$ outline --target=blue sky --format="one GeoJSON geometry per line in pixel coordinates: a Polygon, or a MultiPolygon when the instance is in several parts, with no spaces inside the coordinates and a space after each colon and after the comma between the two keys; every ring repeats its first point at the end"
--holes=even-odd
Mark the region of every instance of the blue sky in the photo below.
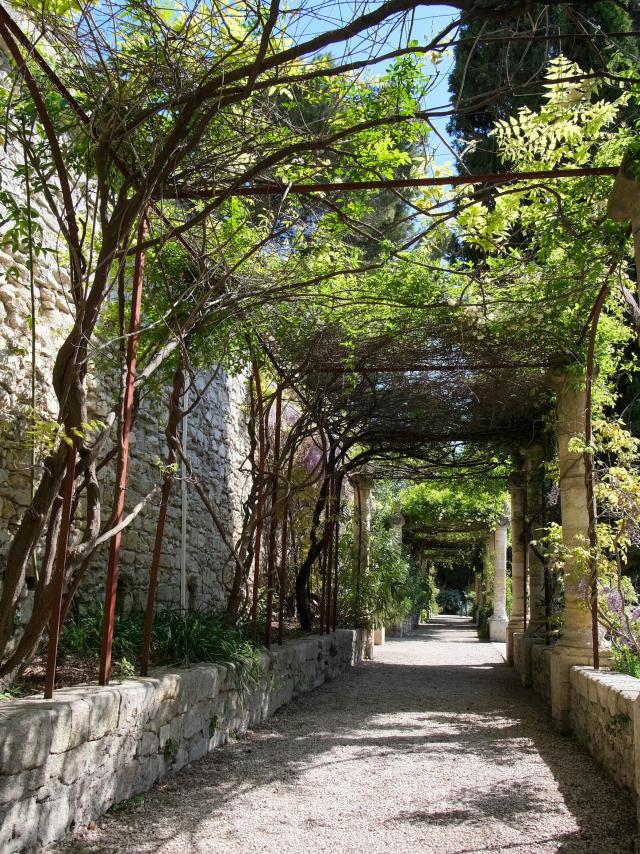
{"type": "MultiPolygon", "coordinates": [[[[427,7],[418,7],[412,20],[410,35],[407,29],[398,27],[397,23],[379,28],[376,34],[375,54],[381,55],[407,43],[409,35],[421,44],[426,44],[449,24],[459,16],[459,12],[446,4],[427,7]]],[[[289,34],[297,40],[308,39],[317,34],[347,23],[356,14],[362,14],[366,7],[371,8],[373,4],[360,3],[357,7],[354,0],[332,0],[310,7],[291,23],[289,34]]],[[[453,56],[446,56],[439,65],[437,80],[425,104],[425,108],[441,107],[449,103],[448,78],[453,60],[453,56]]],[[[340,46],[336,46],[331,52],[338,61],[344,56],[359,58],[368,57],[372,52],[372,34],[368,33],[364,38],[357,37],[340,46]]],[[[444,144],[433,135],[432,141],[438,165],[453,164],[453,156],[444,144]]],[[[446,130],[447,118],[434,121],[440,135],[449,140],[446,130]]],[[[367,74],[382,74],[385,70],[385,63],[376,63],[369,68],[367,74]]]]}

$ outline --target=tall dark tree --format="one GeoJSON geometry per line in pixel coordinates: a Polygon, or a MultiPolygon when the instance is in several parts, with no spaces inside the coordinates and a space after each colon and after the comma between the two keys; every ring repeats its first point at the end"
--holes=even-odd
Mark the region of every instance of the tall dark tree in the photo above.
{"type": "Polygon", "coordinates": [[[640,19],[640,0],[630,0],[627,11],[615,0],[605,0],[597,3],[550,6],[540,3],[534,5],[528,15],[501,21],[496,28],[487,20],[474,19],[461,28],[449,85],[453,106],[458,109],[448,124],[448,131],[463,162],[462,170],[477,174],[497,172],[501,168],[494,138],[489,134],[496,121],[506,119],[524,105],[534,109],[539,107],[543,94],[541,81],[549,60],[561,54],[576,62],[586,71],[603,71],[613,51],[618,48],[637,54],[637,39],[623,36],[607,36],[603,34],[629,32],[640,19]]]}

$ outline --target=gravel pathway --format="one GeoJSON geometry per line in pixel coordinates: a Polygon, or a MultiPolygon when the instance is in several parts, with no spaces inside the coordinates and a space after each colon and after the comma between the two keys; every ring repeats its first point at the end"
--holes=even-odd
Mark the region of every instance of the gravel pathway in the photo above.
{"type": "Polygon", "coordinates": [[[392,640],[376,652],[376,660],[353,669],[344,677],[292,704],[246,738],[213,753],[194,766],[157,786],[136,809],[106,816],[82,840],[59,846],[56,851],[226,854],[250,852],[364,854],[427,852],[433,854],[584,852],[619,854],[633,850],[636,812],[630,802],[571,740],[554,734],[545,708],[532,691],[521,688],[515,675],[491,644],[479,642],[469,620],[454,617],[437,619],[405,640],[392,640]]]}

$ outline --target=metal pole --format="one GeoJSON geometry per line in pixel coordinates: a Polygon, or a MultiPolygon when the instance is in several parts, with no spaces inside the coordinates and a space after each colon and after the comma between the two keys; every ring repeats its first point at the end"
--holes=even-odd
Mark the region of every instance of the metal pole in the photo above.
{"type": "Polygon", "coordinates": [[[286,492],[283,504],[283,518],[281,534],[281,548],[279,574],[279,603],[278,626],[278,644],[282,645],[283,641],[284,623],[284,608],[286,593],[287,548],[289,513],[289,491],[293,468],[295,449],[295,443],[291,450],[288,464],[285,487],[286,492]]]}
{"type": "Polygon", "coordinates": [[[339,576],[339,525],[342,478],[340,478],[336,481],[335,502],[335,513],[336,517],[334,530],[335,534],[334,553],[334,573],[333,596],[333,615],[332,628],[335,633],[337,625],[339,576]]]}
{"type": "Polygon", "coordinates": [[[329,493],[329,528],[327,540],[327,559],[326,563],[327,593],[326,600],[327,604],[326,623],[326,630],[328,634],[331,628],[332,612],[332,598],[333,556],[335,515],[335,479],[332,473],[330,484],[329,493]]]}
{"type": "MultiPolygon", "coordinates": [[[[116,488],[113,521],[116,526],[121,521],[124,509],[129,451],[129,444],[133,415],[134,388],[138,338],[140,319],[145,256],[143,250],[138,248],[136,253],[130,312],[129,333],[127,345],[127,364],[120,449],[116,477],[116,488]]],[[[107,685],[110,677],[113,638],[121,541],[121,532],[117,532],[110,541],[109,556],[105,596],[103,633],[99,669],[99,681],[101,685],[107,685]]],[[[146,240],[148,228],[147,217],[142,215],[139,225],[137,238],[139,248],[146,240]]]]}
{"type": "Polygon", "coordinates": [[[267,580],[267,605],[265,639],[265,644],[268,649],[271,644],[273,609],[273,596],[275,580],[276,540],[278,516],[280,436],[281,432],[282,397],[282,388],[278,387],[276,395],[276,405],[274,431],[271,515],[269,534],[267,580]]]}
{"type": "Polygon", "coordinates": [[[180,417],[180,399],[183,391],[184,377],[182,362],[180,361],[174,376],[169,412],[169,416],[166,434],[168,443],[167,468],[165,472],[151,568],[150,573],[141,660],[140,674],[145,677],[148,672],[152,631],[159,569],[166,518],[170,494],[174,483],[173,468],[175,461],[174,441],[177,436],[178,425],[180,417]]]}
{"type": "Polygon", "coordinates": [[[61,522],[57,548],[56,567],[56,576],[54,582],[54,593],[50,623],[44,694],[44,699],[52,699],[55,682],[58,644],[61,624],[61,614],[65,577],[68,541],[70,529],[75,477],[76,446],[78,441],[73,437],[68,448],[65,480],[63,490],[63,500],[61,512],[61,522]]]}
{"type": "Polygon", "coordinates": [[[253,590],[252,594],[251,623],[252,638],[255,643],[257,640],[257,616],[258,594],[260,582],[260,558],[261,540],[263,519],[265,454],[265,436],[264,411],[259,366],[254,358],[252,362],[256,393],[256,413],[258,424],[259,445],[258,450],[258,487],[256,517],[253,590]]]}
{"type": "Polygon", "coordinates": [[[185,458],[188,452],[188,422],[189,390],[185,388],[183,396],[183,409],[184,413],[182,427],[182,447],[184,456],[182,460],[181,471],[181,539],[180,562],[180,607],[184,613],[187,609],[187,557],[188,491],[187,468],[185,458]]]}

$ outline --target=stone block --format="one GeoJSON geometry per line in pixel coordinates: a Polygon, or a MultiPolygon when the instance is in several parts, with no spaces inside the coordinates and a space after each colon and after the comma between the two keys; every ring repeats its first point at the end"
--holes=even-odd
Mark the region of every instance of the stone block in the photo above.
{"type": "Polygon", "coordinates": [[[41,806],[37,835],[39,844],[48,845],[63,837],[69,830],[71,822],[75,820],[77,802],[75,790],[69,787],[63,787],[58,790],[58,796],[54,799],[50,798],[43,802],[41,806]]]}
{"type": "Polygon", "coordinates": [[[119,766],[110,773],[104,773],[93,777],[88,781],[84,781],[76,787],[76,805],[74,819],[78,825],[86,824],[106,812],[115,802],[119,766]]]}
{"type": "Polygon", "coordinates": [[[160,748],[159,735],[151,731],[145,731],[140,736],[137,743],[136,754],[138,757],[143,756],[147,756],[157,754],[160,748]]]}
{"type": "Polygon", "coordinates": [[[59,780],[63,785],[67,786],[80,778],[89,777],[103,764],[108,755],[106,740],[85,742],[61,754],[52,754],[46,766],[49,779],[59,780]]]}
{"type": "Polygon", "coordinates": [[[14,707],[12,701],[12,710],[0,710],[0,775],[15,774],[21,771],[36,768],[43,765],[49,753],[52,740],[52,713],[47,709],[30,708],[21,704],[14,707]]]}
{"type": "Polygon", "coordinates": [[[93,739],[99,739],[116,731],[118,727],[121,697],[119,691],[115,688],[104,688],[91,696],[91,703],[88,738],[93,739]]]}
{"type": "Polygon", "coordinates": [[[139,760],[135,759],[128,762],[121,767],[117,775],[114,797],[114,802],[117,803],[127,800],[139,791],[136,787],[138,781],[140,769],[140,765],[139,760]]]}
{"type": "Polygon", "coordinates": [[[12,854],[30,849],[37,844],[39,823],[41,811],[41,805],[32,798],[13,803],[5,812],[0,829],[0,849],[3,854],[12,854]]]}
{"type": "Polygon", "coordinates": [[[19,772],[17,774],[5,775],[0,776],[0,808],[12,803],[23,800],[29,797],[35,797],[35,792],[44,785],[46,777],[44,766],[39,767],[19,772]]]}
{"type": "Polygon", "coordinates": [[[190,739],[194,735],[199,732],[204,732],[207,727],[208,729],[208,721],[200,710],[195,709],[186,713],[183,718],[182,737],[186,739],[190,739]]]}
{"type": "Polygon", "coordinates": [[[118,720],[118,731],[122,733],[135,728],[143,728],[149,718],[153,715],[158,703],[157,689],[151,680],[132,680],[124,680],[118,688],[120,696],[120,702],[118,720]]]}
{"type": "Polygon", "coordinates": [[[207,754],[209,741],[208,735],[203,732],[192,739],[191,740],[188,747],[188,760],[190,764],[198,760],[207,754]]]}

